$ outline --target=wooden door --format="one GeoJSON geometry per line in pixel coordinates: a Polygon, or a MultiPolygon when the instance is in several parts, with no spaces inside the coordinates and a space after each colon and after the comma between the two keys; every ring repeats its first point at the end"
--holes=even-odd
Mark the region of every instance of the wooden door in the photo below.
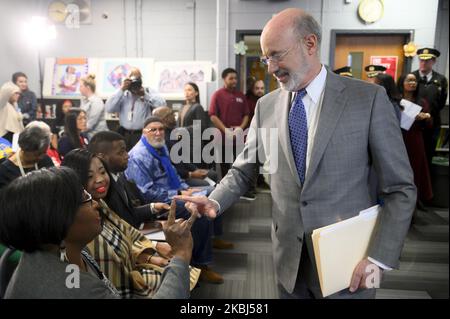
{"type": "Polygon", "coordinates": [[[334,69],[346,66],[351,63],[354,77],[364,80],[368,80],[364,70],[365,66],[372,64],[380,64],[391,65],[391,69],[387,72],[393,76],[395,81],[401,76],[405,65],[403,50],[403,45],[408,42],[407,35],[399,35],[373,34],[363,35],[341,34],[336,36],[336,45],[335,52],[334,69]]]}

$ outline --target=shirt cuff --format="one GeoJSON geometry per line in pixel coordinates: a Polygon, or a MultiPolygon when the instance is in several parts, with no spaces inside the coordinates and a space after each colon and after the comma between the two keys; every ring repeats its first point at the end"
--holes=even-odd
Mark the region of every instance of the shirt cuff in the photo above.
{"type": "Polygon", "coordinates": [[[173,197],[177,195],[178,195],[178,191],[176,190],[168,190],[167,192],[169,200],[172,200],[173,197]]]}
{"type": "Polygon", "coordinates": [[[217,201],[213,199],[208,199],[211,201],[216,204],[217,212],[216,211],[217,215],[221,215],[221,207],[218,201],[217,201]]]}
{"type": "Polygon", "coordinates": [[[368,257],[368,260],[384,270],[387,271],[393,270],[394,269],[370,257],[368,257]]]}

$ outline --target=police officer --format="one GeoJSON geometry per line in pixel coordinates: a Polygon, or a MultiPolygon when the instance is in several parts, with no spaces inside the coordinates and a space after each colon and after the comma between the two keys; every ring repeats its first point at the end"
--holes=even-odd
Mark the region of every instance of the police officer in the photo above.
{"type": "Polygon", "coordinates": [[[349,77],[353,78],[352,69],[350,66],[344,66],[344,67],[334,70],[333,72],[339,75],[349,77]]]}
{"type": "Polygon", "coordinates": [[[446,103],[448,91],[448,81],[445,76],[433,70],[433,67],[436,62],[436,58],[440,56],[440,52],[438,50],[431,48],[422,48],[416,51],[419,59],[419,69],[413,72],[418,80],[418,97],[427,100],[430,105],[430,113],[433,120],[433,125],[424,130],[424,139],[428,162],[430,166],[434,154],[437,140],[441,124],[440,112],[444,107],[446,103]]]}
{"type": "Polygon", "coordinates": [[[369,65],[365,67],[365,69],[367,78],[367,82],[374,83],[377,75],[386,71],[387,69],[387,68],[381,65],[369,65]]]}

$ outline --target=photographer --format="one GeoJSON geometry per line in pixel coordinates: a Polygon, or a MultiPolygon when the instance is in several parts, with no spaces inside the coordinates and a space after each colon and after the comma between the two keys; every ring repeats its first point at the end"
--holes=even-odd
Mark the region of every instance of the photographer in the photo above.
{"type": "Polygon", "coordinates": [[[105,107],[107,112],[114,113],[119,113],[120,127],[118,131],[125,139],[128,152],[138,141],[142,134],[145,119],[151,115],[153,108],[160,106],[166,105],[166,101],[151,90],[142,86],[142,76],[140,70],[136,68],[132,68],[128,77],[122,83],[121,89],[107,100],[105,107]]]}

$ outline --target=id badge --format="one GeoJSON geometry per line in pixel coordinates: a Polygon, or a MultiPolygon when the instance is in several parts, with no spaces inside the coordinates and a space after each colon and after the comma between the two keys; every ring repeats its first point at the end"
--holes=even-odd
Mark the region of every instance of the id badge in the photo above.
{"type": "Polygon", "coordinates": [[[128,118],[127,116],[128,120],[128,121],[132,121],[133,117],[133,112],[129,111],[131,112],[128,112],[128,118]]]}

